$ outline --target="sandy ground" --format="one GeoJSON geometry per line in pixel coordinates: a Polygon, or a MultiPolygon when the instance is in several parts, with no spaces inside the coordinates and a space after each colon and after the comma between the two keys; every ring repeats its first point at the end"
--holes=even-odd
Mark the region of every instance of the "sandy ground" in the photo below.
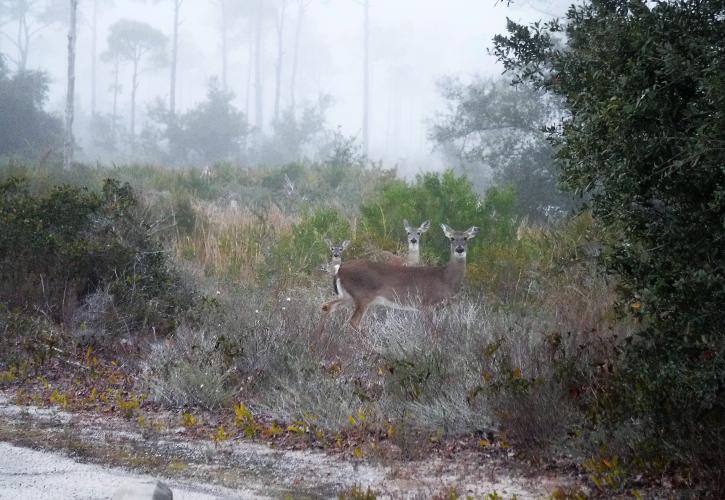
{"type": "Polygon", "coordinates": [[[297,451],[273,449],[266,445],[242,440],[216,445],[209,440],[190,440],[172,430],[151,437],[142,434],[132,423],[119,419],[89,415],[77,415],[53,409],[13,405],[7,396],[0,394],[0,499],[27,499],[50,498],[91,499],[110,498],[120,486],[149,484],[160,478],[173,489],[175,499],[240,498],[335,498],[354,487],[369,488],[381,498],[429,498],[455,490],[459,496],[481,498],[494,492],[506,499],[548,498],[556,488],[568,482],[567,478],[549,477],[525,477],[513,472],[512,464],[488,462],[478,454],[460,455],[447,459],[439,457],[417,462],[401,461],[371,462],[351,460],[317,451],[297,451]],[[109,467],[108,463],[130,468],[109,467]]]}
{"type": "MultiPolygon", "coordinates": [[[[149,475],[131,473],[120,469],[80,463],[59,454],[22,448],[5,443],[0,443],[0,499],[7,500],[68,499],[109,499],[120,488],[147,488],[155,485],[157,478],[149,475]]],[[[172,489],[174,500],[210,500],[218,498],[265,498],[255,495],[250,491],[233,491],[223,488],[204,485],[190,485],[162,479],[172,489]]]]}

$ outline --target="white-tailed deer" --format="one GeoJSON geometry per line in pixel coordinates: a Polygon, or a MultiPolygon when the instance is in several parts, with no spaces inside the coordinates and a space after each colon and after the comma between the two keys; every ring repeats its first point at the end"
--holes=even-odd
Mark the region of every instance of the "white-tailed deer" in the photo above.
{"type": "Polygon", "coordinates": [[[401,256],[385,250],[379,252],[375,261],[380,261],[401,266],[416,266],[420,264],[420,241],[421,235],[430,229],[430,221],[426,221],[417,228],[410,225],[408,221],[404,219],[403,223],[406,231],[408,246],[408,252],[405,258],[401,256]]]}
{"type": "Polygon", "coordinates": [[[329,239],[325,238],[325,242],[328,246],[330,250],[331,255],[331,259],[329,263],[322,266],[322,269],[332,275],[336,275],[340,266],[342,262],[342,254],[349,245],[351,241],[347,240],[343,241],[340,245],[336,245],[329,239]]]}
{"type": "Polygon", "coordinates": [[[476,227],[472,227],[465,231],[455,231],[443,223],[442,227],[445,235],[450,241],[451,253],[449,263],[443,267],[413,266],[407,267],[385,262],[375,262],[364,260],[354,260],[341,265],[334,279],[334,288],[339,297],[322,305],[323,315],[318,326],[318,333],[322,330],[327,316],[341,303],[348,303],[354,305],[354,312],[348,323],[357,330],[365,313],[370,306],[376,304],[402,309],[429,309],[447,302],[458,290],[464,278],[466,263],[466,248],[468,240],[476,236],[480,230],[476,227]]]}
{"type": "Polygon", "coordinates": [[[420,264],[420,240],[423,233],[427,232],[430,227],[430,220],[424,222],[417,228],[412,227],[407,220],[404,219],[403,223],[407,234],[408,248],[408,252],[406,261],[406,265],[411,266],[416,266],[420,264]]]}

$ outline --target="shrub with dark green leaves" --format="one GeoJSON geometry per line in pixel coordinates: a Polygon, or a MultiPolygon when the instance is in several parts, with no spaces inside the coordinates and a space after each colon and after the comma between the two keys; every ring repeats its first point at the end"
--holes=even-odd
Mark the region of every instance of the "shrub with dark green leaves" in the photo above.
{"type": "Polygon", "coordinates": [[[0,302],[11,308],[30,312],[40,310],[56,321],[70,324],[85,299],[100,291],[110,295],[112,299],[107,312],[123,316],[122,321],[128,334],[152,331],[163,333],[173,328],[178,311],[188,305],[192,295],[183,286],[179,277],[169,268],[165,252],[153,236],[152,227],[144,217],[130,186],[111,179],[105,181],[101,193],[63,185],[55,187],[45,194],[32,194],[25,180],[12,178],[0,183],[0,302]]]}
{"type": "Polygon", "coordinates": [[[725,468],[725,236],[725,42],[725,5],[721,0],[686,1],[596,0],[570,7],[565,22],[540,23],[527,27],[508,21],[509,35],[495,37],[495,53],[515,77],[562,97],[568,113],[552,138],[558,142],[564,181],[574,190],[589,195],[594,214],[620,235],[606,250],[606,266],[620,278],[622,300],[642,321],[643,329],[630,343],[618,372],[617,383],[604,398],[606,414],[622,424],[638,426],[639,441],[632,446],[651,464],[688,463],[693,474],[705,472],[722,481],[725,468]]]}

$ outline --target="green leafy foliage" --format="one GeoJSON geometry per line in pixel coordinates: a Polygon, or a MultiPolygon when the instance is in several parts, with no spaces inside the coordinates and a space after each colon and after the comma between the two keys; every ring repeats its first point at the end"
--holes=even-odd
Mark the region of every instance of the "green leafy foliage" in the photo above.
{"type": "Polygon", "coordinates": [[[418,176],[412,185],[399,179],[386,183],[379,194],[361,206],[361,225],[364,232],[360,237],[367,238],[377,246],[387,250],[396,250],[404,239],[403,219],[416,223],[431,219],[433,227],[422,246],[422,254],[429,261],[447,262],[450,252],[447,240],[441,236],[440,224],[445,223],[457,229],[466,229],[474,225],[481,229],[481,236],[472,241],[468,248],[469,261],[475,262],[483,247],[512,240],[515,234],[516,224],[514,212],[515,198],[512,190],[490,189],[483,200],[477,195],[466,177],[457,175],[449,170],[442,174],[428,173],[418,176]]]}
{"type": "Polygon", "coordinates": [[[658,2],[596,0],[569,8],[565,23],[554,22],[524,26],[508,21],[509,36],[497,36],[495,52],[515,77],[562,97],[569,112],[556,133],[564,181],[573,189],[590,197],[595,216],[616,230],[619,237],[606,247],[606,266],[620,278],[622,300],[642,321],[642,332],[631,341],[605,403],[606,414],[621,423],[635,421],[639,429],[637,450],[654,463],[662,453],[677,463],[690,463],[694,470],[722,478],[725,460],[725,307],[725,175],[725,80],[725,7],[720,0],[658,2]],[[565,44],[557,37],[560,32],[566,33],[565,44]]]}
{"type": "Polygon", "coordinates": [[[270,254],[264,267],[264,273],[269,276],[277,276],[278,278],[297,279],[308,277],[320,268],[320,264],[329,260],[329,249],[324,241],[325,237],[339,240],[349,238],[350,232],[350,224],[337,210],[329,208],[320,208],[313,211],[307,211],[302,214],[301,221],[293,228],[292,232],[270,246],[270,254]]]}
{"type": "Polygon", "coordinates": [[[108,39],[108,54],[116,54],[125,60],[137,64],[147,55],[153,56],[156,65],[165,64],[165,55],[164,50],[167,39],[162,33],[146,23],[125,19],[115,22],[110,28],[108,39]]]}
{"type": "Polygon", "coordinates": [[[191,296],[184,292],[176,275],[168,268],[165,253],[152,236],[149,224],[144,220],[132,189],[113,180],[106,180],[100,193],[64,185],[54,187],[46,194],[32,194],[26,182],[15,177],[0,183],[0,301],[12,308],[43,311],[58,322],[69,323],[80,303],[92,293],[104,289],[112,296],[114,304],[123,306],[126,327],[134,332],[153,329],[161,334],[174,326],[177,309],[186,305],[191,296]]]}

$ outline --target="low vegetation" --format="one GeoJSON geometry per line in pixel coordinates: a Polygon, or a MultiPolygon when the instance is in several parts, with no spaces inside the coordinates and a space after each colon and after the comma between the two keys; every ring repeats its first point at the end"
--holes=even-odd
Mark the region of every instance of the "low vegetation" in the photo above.
{"type": "MultiPolygon", "coordinates": [[[[588,413],[621,341],[629,336],[636,324],[620,315],[613,288],[594,262],[605,234],[587,213],[548,227],[528,225],[515,215],[513,191],[492,190],[480,198],[462,176],[426,174],[407,184],[383,171],[364,172],[383,187],[356,212],[334,197],[324,204],[300,200],[261,201],[237,196],[277,173],[237,174],[237,193],[215,196],[227,182],[221,166],[217,177],[201,177],[197,171],[171,173],[151,167],[80,169],[67,174],[71,184],[85,172],[90,188],[52,184],[56,173],[13,165],[5,170],[3,222],[18,231],[6,233],[4,256],[34,272],[22,274],[44,283],[49,269],[33,267],[38,252],[12,253],[17,238],[40,238],[46,261],[69,273],[64,283],[76,283],[72,302],[66,285],[61,292],[21,293],[14,285],[1,319],[10,335],[3,342],[4,383],[21,384],[44,372],[53,358],[62,357],[67,368],[89,347],[123,366],[133,377],[101,392],[123,417],[145,419],[139,412],[150,403],[183,410],[178,420],[191,430],[199,427],[194,412],[215,411],[230,418],[206,432],[220,442],[238,434],[252,438],[274,438],[279,435],[304,436],[316,446],[346,448],[353,458],[372,455],[379,439],[392,443],[394,456],[416,458],[424,450],[463,436],[472,449],[517,450],[534,458],[549,449],[575,449],[584,457],[595,448],[588,413]],[[318,335],[319,305],[332,294],[328,274],[320,269],[329,257],[325,237],[351,239],[350,256],[369,256],[382,249],[397,251],[404,241],[403,220],[428,218],[460,225],[475,219],[482,231],[469,253],[469,277],[463,294],[431,317],[412,312],[377,310],[367,318],[362,336],[346,328],[346,311],[338,313],[318,335]],[[71,273],[72,258],[85,263],[89,274],[71,273]],[[102,181],[106,175],[135,180],[138,190],[118,181],[102,181]],[[172,191],[156,191],[157,177],[171,180],[172,191]],[[57,210],[59,196],[70,209],[57,210]],[[134,274],[143,268],[148,283],[134,274]],[[58,222],[50,214],[64,214],[58,222]]],[[[446,243],[435,224],[422,243],[424,261],[443,262],[446,243]]],[[[40,391],[48,403],[73,408],[81,402],[52,384],[40,391]]],[[[302,179],[316,179],[321,167],[312,165],[300,171],[298,189],[310,189],[302,179]]],[[[99,401],[98,391],[84,399],[99,401]]]]}

